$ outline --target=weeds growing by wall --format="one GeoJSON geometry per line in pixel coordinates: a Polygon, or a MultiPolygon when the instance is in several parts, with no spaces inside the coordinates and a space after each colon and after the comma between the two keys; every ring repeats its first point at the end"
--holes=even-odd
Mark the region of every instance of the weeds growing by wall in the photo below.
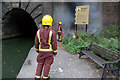
{"type": "Polygon", "coordinates": [[[118,26],[112,25],[110,26],[106,26],[106,27],[102,33],[100,34],[92,34],[85,32],[79,32],[77,33],[77,37],[75,39],[69,36],[64,38],[63,39],[62,43],[64,44],[64,49],[69,52],[73,54],[79,53],[80,51],[79,47],[80,48],[81,47],[85,47],[89,46],[92,41],[93,43],[105,48],[116,52],[119,53],[120,53],[119,45],[118,44],[119,40],[118,36],[120,36],[118,26]]]}

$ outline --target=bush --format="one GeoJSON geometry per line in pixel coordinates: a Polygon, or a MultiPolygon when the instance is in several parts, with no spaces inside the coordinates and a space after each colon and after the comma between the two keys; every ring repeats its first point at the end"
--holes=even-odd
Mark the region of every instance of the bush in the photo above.
{"type": "Polygon", "coordinates": [[[78,48],[82,47],[86,47],[90,45],[90,42],[94,42],[93,43],[98,45],[107,49],[109,49],[118,53],[120,53],[118,43],[118,36],[120,36],[120,34],[117,33],[119,32],[117,26],[112,25],[110,26],[105,28],[104,33],[105,34],[92,34],[85,32],[80,32],[77,34],[77,38],[75,39],[74,39],[71,37],[70,36],[63,38],[63,42],[62,42],[64,45],[65,50],[73,54],[81,52],[80,51],[80,49],[78,48]]]}
{"type": "MultiPolygon", "coordinates": [[[[79,53],[81,51],[78,48],[81,46],[79,44],[81,43],[77,40],[76,39],[67,39],[69,41],[67,44],[63,42],[63,44],[66,44],[66,45],[64,45],[65,50],[67,50],[68,52],[71,52],[72,54],[79,53]]],[[[63,40],[64,41],[64,39],[63,40]]],[[[66,42],[66,41],[65,41],[66,42]]]]}
{"type": "Polygon", "coordinates": [[[118,38],[119,35],[120,37],[118,26],[112,25],[110,26],[106,26],[104,31],[104,35],[103,33],[104,37],[109,38],[118,38]]]}

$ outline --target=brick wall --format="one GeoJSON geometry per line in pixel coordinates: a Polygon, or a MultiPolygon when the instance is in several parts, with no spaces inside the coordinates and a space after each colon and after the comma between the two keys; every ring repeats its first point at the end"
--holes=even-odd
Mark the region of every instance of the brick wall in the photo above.
{"type": "MultiPolygon", "coordinates": [[[[120,20],[119,17],[120,19],[119,15],[120,17],[119,11],[120,13],[120,8],[118,8],[120,5],[120,3],[116,2],[100,2],[96,3],[95,2],[91,3],[87,3],[90,5],[90,13],[89,18],[88,31],[92,33],[96,32],[101,33],[106,25],[107,26],[108,26],[112,24],[116,24],[116,25],[120,24],[120,20]],[[96,5],[96,9],[94,9],[94,5],[96,5]],[[101,16],[96,16],[98,14],[101,16]],[[98,30],[97,28],[98,26],[98,30]],[[95,15],[92,15],[93,14],[95,15]]],[[[79,32],[80,31],[85,31],[85,25],[78,25],[79,32]]]]}
{"type": "MultiPolygon", "coordinates": [[[[42,18],[45,14],[49,14],[49,15],[53,16],[54,20],[55,20],[53,25],[53,29],[56,30],[57,30],[58,22],[60,21],[64,22],[63,23],[64,28],[68,30],[69,28],[70,30],[70,26],[68,29],[68,24],[74,24],[74,6],[69,3],[61,3],[63,4],[59,3],[45,2],[35,2],[37,3],[31,2],[27,10],[28,13],[30,13],[35,7],[36,6],[40,4],[42,4],[42,6],[41,6],[32,13],[31,15],[33,18],[38,15],[38,14],[42,12],[42,15],[35,19],[35,22],[37,25],[38,26],[42,20],[42,18]],[[56,10],[56,6],[62,6],[60,7],[63,12],[60,13],[63,15],[59,15],[58,14],[55,10],[56,10]],[[71,16],[70,19],[65,19],[68,18],[70,17],[66,17],[65,12],[70,12],[69,16],[71,16]],[[57,15],[60,17],[59,18],[62,16],[65,18],[63,19],[56,19],[57,15]],[[64,21],[67,21],[69,22],[68,23],[66,22],[64,21]],[[70,20],[71,18],[71,21],[70,21],[67,20],[70,20]]],[[[120,3],[114,2],[104,2],[98,3],[100,2],[96,3],[92,2],[90,3],[86,3],[90,5],[90,15],[89,20],[88,31],[93,33],[97,31],[98,32],[100,33],[104,27],[105,26],[112,24],[118,24],[120,21],[119,16],[120,18],[120,14],[117,13],[120,12],[120,8],[117,7],[120,5],[120,3]],[[99,16],[97,15],[99,12],[99,16]],[[98,30],[97,28],[99,28],[99,32],[98,30]]],[[[85,31],[85,25],[78,25],[79,32],[80,31],[85,31]]],[[[24,4],[23,2],[21,6],[24,10],[25,8],[28,3],[26,2],[24,4]]],[[[6,3],[7,6],[8,4],[8,8],[14,8],[11,5],[11,3],[6,3]]],[[[4,4],[3,7],[3,11],[6,12],[7,12],[8,9],[7,9],[4,4]]],[[[82,4],[87,4],[85,3],[76,3],[78,4],[77,6],[81,5],[82,4]]],[[[59,9],[58,10],[59,12],[59,9]]]]}
{"type": "Polygon", "coordinates": [[[118,24],[118,2],[105,2],[103,3],[102,4],[102,8],[103,22],[104,27],[105,26],[111,24],[118,24]]]}

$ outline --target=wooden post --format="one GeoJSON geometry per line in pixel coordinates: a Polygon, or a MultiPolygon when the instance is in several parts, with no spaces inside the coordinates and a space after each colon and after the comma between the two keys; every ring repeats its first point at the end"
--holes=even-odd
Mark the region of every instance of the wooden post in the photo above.
{"type": "Polygon", "coordinates": [[[77,32],[78,28],[77,30],[77,24],[75,25],[76,29],[76,34],[75,34],[77,38],[77,32]]]}
{"type": "Polygon", "coordinates": [[[77,24],[75,25],[76,27],[76,33],[77,31],[77,24]]]}
{"type": "Polygon", "coordinates": [[[86,25],[86,33],[87,31],[87,23],[86,25]]]}

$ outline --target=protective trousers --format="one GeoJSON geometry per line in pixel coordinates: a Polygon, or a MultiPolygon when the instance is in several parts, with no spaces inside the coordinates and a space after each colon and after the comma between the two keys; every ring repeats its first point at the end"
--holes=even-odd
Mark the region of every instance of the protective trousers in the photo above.
{"type": "Polygon", "coordinates": [[[38,63],[36,71],[36,75],[35,78],[40,78],[42,73],[42,72],[44,66],[43,78],[45,79],[49,78],[50,72],[50,68],[53,62],[54,58],[53,59],[53,54],[51,53],[39,53],[37,57],[37,61],[38,63]]]}
{"type": "Polygon", "coordinates": [[[61,32],[58,32],[58,40],[61,41],[62,40],[61,36],[62,38],[61,32]]]}

